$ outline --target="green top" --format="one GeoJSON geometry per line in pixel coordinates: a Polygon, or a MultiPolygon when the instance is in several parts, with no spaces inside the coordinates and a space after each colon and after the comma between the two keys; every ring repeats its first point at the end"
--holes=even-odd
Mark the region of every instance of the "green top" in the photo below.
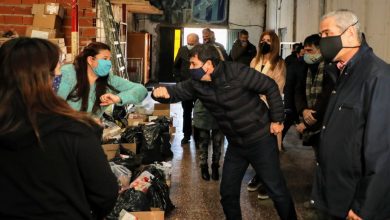
{"type": "Polygon", "coordinates": [[[218,125],[216,120],[211,114],[204,106],[200,100],[198,99],[197,99],[194,104],[193,117],[194,127],[207,130],[218,129],[218,125]]]}
{"type": "MultiPolygon", "coordinates": [[[[137,104],[143,101],[147,94],[147,89],[142,85],[137,83],[131,82],[127,80],[110,73],[108,80],[108,84],[109,84],[120,92],[117,94],[113,91],[107,88],[107,93],[111,93],[115,94],[121,98],[121,102],[115,105],[137,104]]],[[[57,94],[61,97],[66,100],[68,96],[76,85],[77,81],[76,72],[72,64],[68,64],[61,67],[62,79],[57,94]]],[[[96,85],[94,84],[90,86],[87,112],[92,112],[93,105],[95,101],[95,89],[96,85]]],[[[68,104],[75,110],[80,110],[82,102],[80,98],[80,100],[76,101],[67,100],[68,104]]],[[[95,114],[100,118],[103,114],[105,110],[108,106],[101,106],[101,109],[95,114]]]]}

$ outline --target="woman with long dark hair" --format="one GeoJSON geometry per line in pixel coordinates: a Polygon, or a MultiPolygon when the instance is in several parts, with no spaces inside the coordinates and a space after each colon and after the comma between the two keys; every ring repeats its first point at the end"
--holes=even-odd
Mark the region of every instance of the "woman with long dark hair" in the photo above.
{"type": "Polygon", "coordinates": [[[62,78],[58,91],[58,95],[66,100],[71,107],[77,110],[91,113],[96,117],[100,118],[107,106],[113,104],[119,105],[132,104],[136,104],[142,101],[147,96],[147,90],[143,85],[131,82],[120,77],[110,73],[111,65],[111,54],[109,46],[100,42],[94,42],[86,46],[83,50],[75,59],[74,64],[65,65],[61,68],[62,78]]]}
{"type": "Polygon", "coordinates": [[[56,95],[52,88],[52,82],[55,70],[59,65],[60,49],[51,42],[42,39],[26,38],[18,38],[7,41],[0,47],[0,107],[0,181],[0,219],[102,219],[114,207],[118,192],[117,180],[111,171],[100,144],[100,128],[88,114],[73,110],[65,101],[56,95]]]}
{"type": "MultiPolygon", "coordinates": [[[[258,47],[258,52],[256,56],[250,64],[250,68],[251,67],[264,74],[268,76],[274,80],[278,86],[281,96],[282,94],[285,83],[286,77],[286,72],[285,63],[283,59],[279,56],[280,42],[279,38],[274,31],[266,31],[261,34],[258,47]]],[[[268,199],[269,197],[265,191],[264,187],[261,187],[261,183],[257,175],[248,183],[247,191],[259,191],[258,198],[261,199],[268,199]]],[[[282,134],[277,134],[277,140],[279,151],[282,151],[282,134]]],[[[266,104],[267,102],[265,96],[261,96],[261,98],[266,104]]]]}

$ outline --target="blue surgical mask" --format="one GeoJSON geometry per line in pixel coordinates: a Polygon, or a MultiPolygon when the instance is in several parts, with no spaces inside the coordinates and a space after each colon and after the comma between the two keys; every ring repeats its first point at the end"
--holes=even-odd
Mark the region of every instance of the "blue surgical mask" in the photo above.
{"type": "Polygon", "coordinates": [[[98,64],[96,68],[93,68],[94,73],[99,77],[104,77],[108,75],[110,71],[112,65],[110,60],[99,59],[98,62],[98,64]]]}
{"type": "Polygon", "coordinates": [[[191,76],[192,79],[200,81],[201,79],[206,73],[203,69],[203,68],[202,69],[203,66],[202,64],[202,67],[199,67],[201,68],[191,69],[190,68],[189,72],[191,76]]]}
{"type": "Polygon", "coordinates": [[[306,54],[308,53],[304,54],[304,60],[307,64],[311,65],[309,64],[314,64],[320,62],[322,59],[322,55],[320,53],[316,54],[306,54]]]}

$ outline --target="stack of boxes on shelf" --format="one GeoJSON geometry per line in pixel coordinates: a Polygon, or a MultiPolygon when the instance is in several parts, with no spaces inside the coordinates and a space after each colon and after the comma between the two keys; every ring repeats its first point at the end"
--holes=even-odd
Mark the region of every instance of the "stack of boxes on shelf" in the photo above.
{"type": "Polygon", "coordinates": [[[26,36],[31,37],[46,39],[59,46],[67,62],[72,62],[70,55],[67,54],[67,49],[65,44],[64,35],[62,31],[62,21],[65,15],[65,11],[63,7],[58,3],[46,3],[44,4],[33,4],[32,10],[33,18],[33,22],[32,26],[31,26],[26,29],[26,36]]]}
{"type": "Polygon", "coordinates": [[[36,37],[45,39],[58,38],[63,38],[63,34],[61,30],[62,26],[62,20],[64,16],[64,8],[58,3],[46,3],[44,4],[33,4],[32,10],[33,18],[33,22],[32,26],[27,28],[26,32],[26,36],[32,37],[36,37]]]}

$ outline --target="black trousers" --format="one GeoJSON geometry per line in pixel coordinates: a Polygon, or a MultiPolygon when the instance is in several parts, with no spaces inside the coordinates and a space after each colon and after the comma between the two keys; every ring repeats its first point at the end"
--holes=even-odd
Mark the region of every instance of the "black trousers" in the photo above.
{"type": "Polygon", "coordinates": [[[276,137],[274,136],[268,136],[257,142],[248,146],[236,146],[229,144],[225,156],[220,190],[221,198],[221,202],[225,215],[228,220],[238,220],[242,219],[240,204],[240,195],[241,183],[249,164],[254,168],[257,174],[264,185],[268,194],[273,201],[278,214],[282,220],[295,220],[297,219],[293,201],[286,184],[280,168],[276,137]]]}
{"type": "Polygon", "coordinates": [[[190,137],[192,133],[192,110],[194,106],[194,102],[193,100],[189,100],[187,101],[182,101],[183,115],[183,133],[185,137],[190,137]]]}
{"type": "Polygon", "coordinates": [[[218,164],[219,166],[219,162],[221,154],[221,150],[223,146],[224,136],[222,132],[218,129],[213,129],[211,132],[211,136],[210,134],[210,130],[195,128],[198,129],[199,135],[200,154],[199,159],[200,157],[200,165],[207,165],[208,163],[208,158],[209,144],[211,139],[212,141],[212,163],[214,164],[218,164]]]}

